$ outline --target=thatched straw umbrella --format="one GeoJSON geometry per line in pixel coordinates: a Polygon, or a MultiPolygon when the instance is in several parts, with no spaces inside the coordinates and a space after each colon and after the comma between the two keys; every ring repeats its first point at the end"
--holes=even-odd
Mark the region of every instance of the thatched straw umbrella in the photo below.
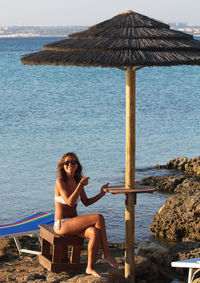
{"type": "Polygon", "coordinates": [[[81,66],[85,67],[89,66],[116,67],[126,71],[126,169],[125,188],[117,188],[109,191],[116,192],[126,193],[125,209],[126,225],[126,252],[125,275],[132,282],[134,282],[134,223],[135,213],[136,193],[142,192],[135,187],[135,78],[136,70],[142,67],[149,66],[195,65],[200,65],[200,42],[193,39],[192,35],[170,29],[169,25],[155,20],[131,11],[127,11],[110,19],[100,23],[84,31],[69,35],[68,39],[60,41],[44,46],[44,50],[39,52],[34,53],[21,57],[21,63],[31,65],[61,65],[65,66],[70,65],[81,66]]]}

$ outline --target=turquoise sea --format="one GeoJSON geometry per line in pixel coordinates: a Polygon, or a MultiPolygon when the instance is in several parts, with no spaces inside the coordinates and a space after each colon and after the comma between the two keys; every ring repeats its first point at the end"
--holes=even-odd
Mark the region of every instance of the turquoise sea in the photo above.
{"type": "MultiPolygon", "coordinates": [[[[36,51],[41,50],[43,45],[64,38],[0,38],[0,201],[1,205],[0,224],[11,222],[39,211],[54,211],[54,186],[56,179],[56,167],[60,158],[65,152],[74,151],[79,157],[84,169],[84,174],[90,177],[90,182],[86,190],[89,197],[99,192],[101,185],[109,181],[111,185],[123,185],[125,177],[125,72],[118,69],[88,68],[45,66],[23,66],[19,60],[22,55],[36,51]]],[[[136,125],[136,176],[137,180],[147,176],[159,174],[166,174],[166,170],[157,170],[153,168],[157,164],[164,164],[173,158],[185,156],[189,158],[198,156],[200,147],[200,66],[180,66],[178,67],[159,67],[143,68],[137,72],[136,125]]],[[[124,196],[107,194],[104,198],[92,206],[86,208],[80,204],[78,208],[80,214],[99,212],[105,216],[109,241],[116,242],[124,242],[124,196]]],[[[163,204],[169,195],[157,193],[151,194],[143,194],[138,196],[136,208],[136,241],[147,241],[151,235],[148,228],[157,211],[163,204]]]]}

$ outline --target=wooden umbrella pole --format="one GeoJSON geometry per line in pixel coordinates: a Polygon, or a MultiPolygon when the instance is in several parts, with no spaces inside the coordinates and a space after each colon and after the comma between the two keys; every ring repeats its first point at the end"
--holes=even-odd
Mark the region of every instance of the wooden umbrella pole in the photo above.
{"type": "MultiPolygon", "coordinates": [[[[135,187],[135,108],[136,110],[135,103],[135,81],[136,73],[135,69],[129,67],[126,72],[126,168],[125,187],[130,189],[135,187]]],[[[135,203],[136,193],[127,193],[125,201],[125,211],[126,233],[126,251],[125,255],[126,259],[125,264],[125,277],[131,282],[135,283],[135,271],[134,256],[135,234],[135,203]]]]}

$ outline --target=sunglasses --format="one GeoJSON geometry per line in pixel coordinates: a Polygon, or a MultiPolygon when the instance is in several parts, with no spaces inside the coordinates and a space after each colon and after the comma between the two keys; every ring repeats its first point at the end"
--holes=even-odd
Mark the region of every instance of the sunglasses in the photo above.
{"type": "Polygon", "coordinates": [[[71,164],[72,165],[76,165],[78,162],[75,160],[71,160],[73,161],[67,161],[62,164],[68,166],[69,166],[70,162],[71,164]]]}

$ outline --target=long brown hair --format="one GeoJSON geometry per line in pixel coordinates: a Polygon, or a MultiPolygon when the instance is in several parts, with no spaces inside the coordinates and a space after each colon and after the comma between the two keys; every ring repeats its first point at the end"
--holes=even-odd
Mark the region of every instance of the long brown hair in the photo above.
{"type": "Polygon", "coordinates": [[[75,173],[74,178],[76,180],[77,184],[79,183],[82,177],[82,165],[80,163],[78,158],[76,154],[72,152],[67,152],[69,153],[64,154],[61,158],[57,166],[57,173],[58,177],[63,179],[66,183],[67,181],[67,177],[66,173],[64,169],[64,164],[63,164],[68,156],[70,156],[76,160],[78,165],[78,167],[75,173]]]}

